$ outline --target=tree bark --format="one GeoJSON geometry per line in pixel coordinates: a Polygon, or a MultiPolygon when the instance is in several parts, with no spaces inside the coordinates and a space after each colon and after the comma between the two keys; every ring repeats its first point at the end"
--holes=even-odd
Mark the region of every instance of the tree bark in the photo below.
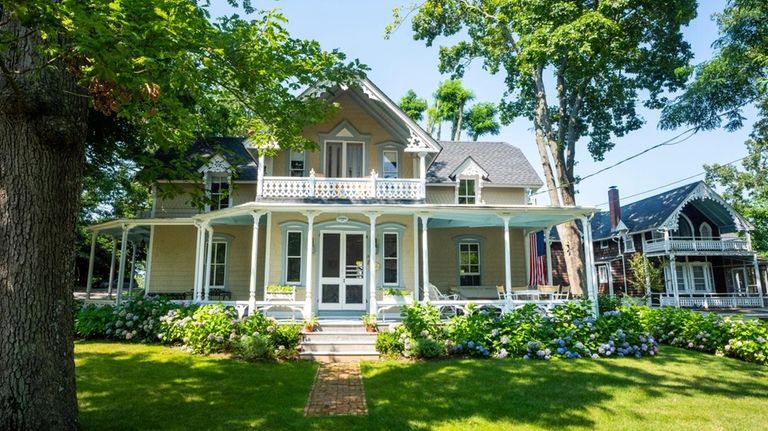
{"type": "Polygon", "coordinates": [[[14,49],[0,55],[6,70],[23,72],[0,75],[0,341],[0,429],[43,429],[70,430],[78,427],[73,344],[73,273],[75,230],[84,158],[87,117],[87,100],[73,78],[58,60],[49,68],[38,68],[47,61],[37,49],[43,43],[38,34],[11,20],[0,9],[0,20],[11,33],[19,36],[14,49]]]}

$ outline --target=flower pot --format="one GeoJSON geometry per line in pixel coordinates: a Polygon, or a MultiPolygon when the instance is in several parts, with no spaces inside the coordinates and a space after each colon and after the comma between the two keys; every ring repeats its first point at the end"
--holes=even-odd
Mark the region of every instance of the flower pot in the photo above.
{"type": "Polygon", "coordinates": [[[377,329],[375,324],[370,324],[366,326],[366,331],[369,332],[377,332],[377,329]]]}

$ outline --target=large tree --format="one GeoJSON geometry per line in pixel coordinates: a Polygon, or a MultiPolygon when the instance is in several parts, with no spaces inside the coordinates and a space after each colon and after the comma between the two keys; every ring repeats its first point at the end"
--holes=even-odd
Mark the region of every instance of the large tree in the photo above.
{"type": "Polygon", "coordinates": [[[86,148],[89,105],[98,113],[124,119],[134,130],[137,142],[150,149],[181,146],[209,133],[209,125],[230,124],[247,133],[257,146],[271,141],[296,149],[310,144],[299,135],[306,122],[321,121],[331,113],[332,107],[320,100],[301,100],[296,97],[299,88],[319,82],[329,86],[358,78],[363,71],[357,62],[345,64],[343,54],[323,51],[316,42],[292,39],[282,27],[284,19],[275,12],[255,12],[245,3],[246,11],[255,13],[253,22],[234,16],[211,22],[204,6],[188,0],[41,0],[1,1],[0,6],[0,341],[0,429],[76,429],[78,425],[73,349],[72,295],[75,230],[86,148]]]}
{"type": "Polygon", "coordinates": [[[474,141],[478,140],[479,136],[487,134],[496,135],[500,134],[500,125],[497,119],[498,112],[498,108],[496,104],[488,102],[480,102],[470,107],[463,115],[463,127],[474,141]]]}
{"type": "Polygon", "coordinates": [[[768,149],[768,2],[760,0],[731,0],[721,14],[715,15],[720,35],[713,45],[715,52],[713,58],[697,66],[694,79],[684,94],[677,99],[663,111],[662,128],[674,128],[686,125],[706,130],[722,127],[731,130],[741,127],[745,119],[742,111],[751,104],[757,107],[758,116],[746,145],[748,154],[741,164],[741,170],[734,166],[717,164],[705,166],[708,182],[721,185],[724,189],[724,197],[753,223],[755,230],[752,234],[754,247],[761,253],[768,253],[768,149]]]}
{"type": "MultiPolygon", "coordinates": [[[[412,19],[413,36],[429,45],[442,36],[450,37],[451,46],[440,47],[440,70],[461,77],[472,60],[481,59],[485,68],[493,74],[502,73],[507,89],[502,105],[502,121],[509,122],[521,116],[532,121],[549,197],[553,205],[575,205],[577,177],[575,172],[577,144],[583,142],[593,158],[600,161],[614,145],[613,139],[641,127],[643,120],[636,110],[640,101],[648,108],[661,108],[665,102],[664,94],[679,88],[685,83],[691,52],[680,31],[696,14],[696,0],[675,0],[664,2],[653,0],[427,0],[421,4],[412,19]]],[[[572,222],[557,227],[563,243],[570,282],[576,293],[580,293],[584,273],[582,243],[577,223],[572,222]]],[[[395,26],[402,21],[396,10],[395,26]]]]}

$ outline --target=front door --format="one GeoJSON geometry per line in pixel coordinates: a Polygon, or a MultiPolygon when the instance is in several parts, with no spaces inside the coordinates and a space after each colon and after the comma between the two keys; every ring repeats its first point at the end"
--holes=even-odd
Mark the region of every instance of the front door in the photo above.
{"type": "Polygon", "coordinates": [[[319,310],[365,310],[364,290],[366,269],[364,252],[365,237],[362,233],[326,232],[322,234],[322,244],[321,249],[319,306],[319,310]]]}

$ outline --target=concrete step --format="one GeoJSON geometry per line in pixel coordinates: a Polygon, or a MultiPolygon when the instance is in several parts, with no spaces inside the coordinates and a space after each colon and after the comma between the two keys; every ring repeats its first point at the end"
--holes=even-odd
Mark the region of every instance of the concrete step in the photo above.
{"type": "Polygon", "coordinates": [[[333,341],[346,342],[352,341],[361,342],[368,342],[375,343],[376,337],[376,333],[358,332],[318,332],[302,333],[301,338],[303,342],[335,342],[333,341]]]}
{"type": "Polygon", "coordinates": [[[362,332],[366,332],[366,328],[359,322],[320,322],[315,332],[355,332],[353,333],[362,332]]]}
{"type": "Polygon", "coordinates": [[[375,347],[375,340],[371,341],[365,341],[361,342],[357,341],[341,341],[319,342],[303,342],[301,345],[302,352],[325,353],[363,352],[371,354],[377,354],[375,347]]]}
{"type": "Polygon", "coordinates": [[[311,360],[322,362],[357,362],[363,360],[369,360],[374,361],[379,359],[378,353],[372,354],[368,352],[331,352],[327,353],[315,352],[300,352],[300,359],[311,360]]]}

